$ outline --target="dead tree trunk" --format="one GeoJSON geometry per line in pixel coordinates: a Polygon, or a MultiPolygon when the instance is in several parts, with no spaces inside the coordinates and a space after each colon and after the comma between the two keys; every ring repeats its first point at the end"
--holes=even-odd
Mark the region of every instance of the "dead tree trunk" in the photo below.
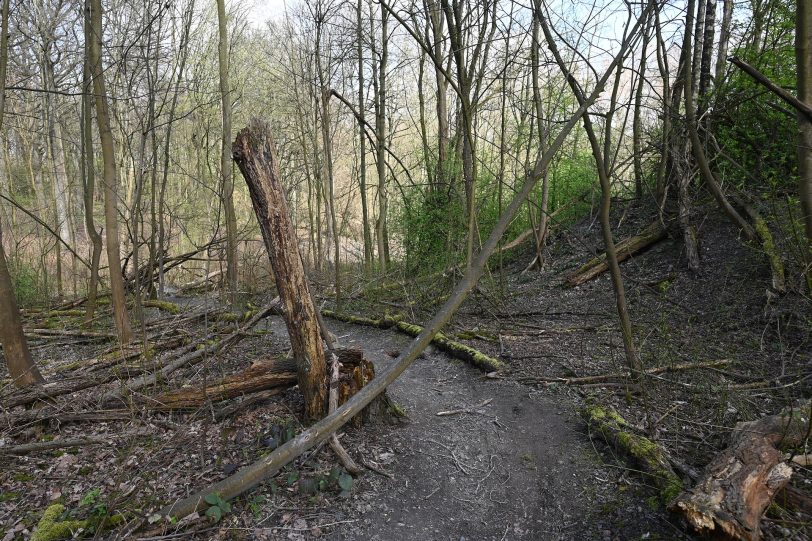
{"type": "Polygon", "coordinates": [[[268,253],[279,293],[285,308],[284,315],[297,367],[298,383],[305,399],[305,417],[310,420],[317,420],[325,415],[327,403],[327,377],[326,360],[316,313],[299,251],[294,226],[291,221],[284,188],[281,182],[278,159],[274,149],[269,125],[257,119],[253,119],[248,127],[240,131],[232,147],[233,157],[245,179],[268,253]]]}
{"type": "Polygon", "coordinates": [[[733,432],[730,445],[707,466],[700,480],[693,488],[680,494],[670,507],[684,518],[695,531],[719,539],[727,539],[751,541],[760,539],[759,521],[776,493],[789,482],[793,469],[784,460],[782,449],[797,447],[810,437],[810,409],[812,402],[807,402],[794,410],[737,425],[733,432]]]}

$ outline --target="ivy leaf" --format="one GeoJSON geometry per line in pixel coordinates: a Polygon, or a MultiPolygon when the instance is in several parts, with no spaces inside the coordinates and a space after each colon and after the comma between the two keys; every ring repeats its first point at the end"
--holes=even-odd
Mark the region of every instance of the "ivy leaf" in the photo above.
{"type": "Polygon", "coordinates": [[[210,518],[215,522],[219,522],[222,517],[222,511],[219,506],[215,506],[210,507],[206,512],[206,516],[210,518]]]}
{"type": "Polygon", "coordinates": [[[204,501],[211,506],[215,506],[219,504],[221,500],[220,496],[215,493],[211,493],[213,494],[209,494],[204,497],[204,501]]]}

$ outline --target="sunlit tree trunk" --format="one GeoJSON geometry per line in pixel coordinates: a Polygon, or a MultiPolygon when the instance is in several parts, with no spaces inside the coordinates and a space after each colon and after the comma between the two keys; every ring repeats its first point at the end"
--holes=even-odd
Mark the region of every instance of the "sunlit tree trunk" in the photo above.
{"type": "Polygon", "coordinates": [[[91,32],[93,36],[90,45],[90,60],[94,89],[97,121],[100,137],[104,167],[104,188],[105,232],[107,243],[107,254],[110,273],[110,284],[114,318],[119,339],[122,343],[127,344],[133,339],[129,315],[126,308],[124,282],[121,270],[121,265],[117,209],[117,187],[118,183],[115,144],[111,128],[111,121],[106,92],[104,73],[101,54],[103,33],[101,0],[88,0],[87,6],[90,10],[91,32]]]}

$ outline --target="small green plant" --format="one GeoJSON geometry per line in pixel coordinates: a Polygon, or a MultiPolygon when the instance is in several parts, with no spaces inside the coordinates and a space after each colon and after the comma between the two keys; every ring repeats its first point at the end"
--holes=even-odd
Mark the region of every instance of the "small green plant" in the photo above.
{"type": "Polygon", "coordinates": [[[248,506],[255,518],[260,518],[262,510],[265,505],[268,501],[266,497],[262,495],[258,495],[251,498],[248,502],[248,506]]]}
{"type": "Polygon", "coordinates": [[[231,504],[223,499],[219,494],[215,493],[205,496],[204,500],[209,506],[205,514],[214,522],[219,522],[225,514],[230,513],[232,509],[231,504]]]}

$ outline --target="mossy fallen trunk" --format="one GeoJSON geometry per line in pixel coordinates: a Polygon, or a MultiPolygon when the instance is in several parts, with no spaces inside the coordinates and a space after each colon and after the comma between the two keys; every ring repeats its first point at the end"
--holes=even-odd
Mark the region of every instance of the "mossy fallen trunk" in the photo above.
{"type": "MultiPolygon", "coordinates": [[[[437,333],[432,342],[437,348],[455,358],[465,361],[486,372],[498,371],[505,368],[504,363],[462,343],[452,340],[441,333],[437,333]]],[[[329,310],[325,310],[321,313],[326,317],[353,324],[369,326],[384,329],[393,329],[416,338],[423,330],[421,326],[403,321],[400,317],[384,316],[379,319],[374,319],[338,313],[329,310]]]]}
{"type": "Polygon", "coordinates": [[[669,503],[683,490],[683,482],[672,469],[664,451],[658,444],[647,438],[635,433],[630,424],[612,408],[605,408],[595,405],[589,405],[582,411],[582,415],[592,432],[597,434],[614,448],[633,462],[635,466],[649,478],[658,489],[660,499],[665,506],[669,503]]]}
{"type": "MultiPolygon", "coordinates": [[[[667,231],[661,220],[657,220],[644,229],[640,234],[624,239],[616,244],[617,260],[621,262],[638,252],[665,238],[667,231]]],[[[592,259],[567,276],[566,281],[569,286],[573,287],[584,283],[597,277],[609,268],[605,253],[592,259]]]]}

